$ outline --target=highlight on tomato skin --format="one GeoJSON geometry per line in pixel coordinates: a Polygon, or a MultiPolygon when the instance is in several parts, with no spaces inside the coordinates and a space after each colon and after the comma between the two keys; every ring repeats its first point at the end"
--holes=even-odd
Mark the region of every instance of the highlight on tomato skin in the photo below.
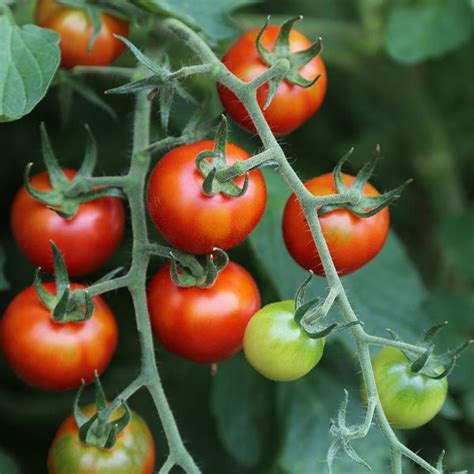
{"type": "MultiPolygon", "coordinates": [[[[34,266],[38,266],[47,272],[52,273],[53,269],[53,257],[50,240],[54,242],[63,254],[69,275],[76,276],[87,274],[99,268],[110,258],[120,244],[125,229],[125,210],[121,199],[116,197],[104,197],[80,204],[77,214],[71,219],[66,219],[60,216],[44,204],[37,201],[27,192],[23,185],[15,196],[11,209],[11,227],[17,245],[23,254],[34,266]]],[[[40,191],[51,190],[51,185],[47,172],[42,172],[29,179],[32,187],[40,191]]],[[[64,173],[68,179],[72,179],[76,174],[76,170],[64,169],[64,173]]]]}
{"type": "MultiPolygon", "coordinates": [[[[105,301],[99,296],[93,296],[94,310],[91,319],[81,322],[56,323],[51,318],[50,310],[43,305],[32,285],[21,292],[11,301],[0,320],[0,345],[9,365],[18,376],[31,386],[45,390],[65,390],[79,387],[83,378],[87,384],[93,381],[96,370],[100,375],[107,368],[115,351],[118,339],[118,329],[114,315],[105,301]]],[[[48,292],[55,294],[55,283],[50,282],[42,284],[48,292]]],[[[84,289],[84,285],[71,282],[71,289],[84,289]]]]}
{"type": "Polygon", "coordinates": [[[129,29],[129,22],[105,13],[101,13],[101,29],[90,52],[89,43],[93,33],[93,27],[85,11],[60,4],[53,0],[38,0],[35,19],[37,25],[54,30],[60,35],[61,66],[68,69],[78,65],[91,66],[107,66],[120,56],[125,47],[124,43],[118,39],[113,34],[128,37],[129,29]]]}
{"type": "MultiPolygon", "coordinates": [[[[155,446],[153,437],[147,424],[136,412],[132,411],[130,422],[118,436],[115,446],[110,449],[103,449],[93,446],[89,446],[82,444],[79,438],[79,430],[73,416],[69,416],[61,425],[56,434],[49,450],[47,462],[49,474],[89,474],[93,473],[102,474],[153,474],[155,465],[155,446]]],[[[91,404],[81,409],[85,416],[92,417],[95,412],[95,405],[91,404]]],[[[120,407],[112,415],[111,419],[117,419],[124,413],[120,407]]]]}
{"type": "MultiPolygon", "coordinates": [[[[320,107],[324,99],[327,86],[327,73],[325,65],[319,54],[299,70],[304,79],[312,80],[321,74],[318,81],[307,89],[284,80],[279,85],[276,93],[268,109],[262,110],[268,96],[269,87],[267,82],[257,90],[257,99],[265,118],[273,132],[278,135],[285,135],[291,133],[313,116],[320,107]]],[[[255,42],[259,28],[246,31],[227,52],[222,59],[227,68],[243,81],[249,82],[255,79],[267,70],[268,66],[263,62],[255,46],[255,42]]],[[[224,108],[233,119],[244,128],[252,132],[257,131],[246,109],[233,92],[218,83],[218,92],[224,108]]],[[[310,40],[297,30],[292,29],[290,35],[290,48],[292,52],[304,50],[311,46],[310,40]]],[[[280,30],[279,26],[268,26],[262,35],[261,42],[266,49],[272,50],[280,30]]]]}
{"type": "MultiPolygon", "coordinates": [[[[413,429],[421,427],[433,419],[440,411],[447,397],[448,385],[447,377],[436,379],[431,378],[421,373],[415,373],[410,370],[411,361],[398,349],[390,347],[384,347],[373,357],[372,362],[377,389],[381,404],[388,421],[397,429],[413,429]]],[[[364,383],[362,386],[362,397],[367,403],[367,397],[364,383]]],[[[435,368],[437,373],[441,374],[445,368],[440,366],[435,368]]]]}
{"type": "MultiPolygon", "coordinates": [[[[371,217],[360,217],[345,209],[337,209],[322,215],[319,219],[330,253],[338,274],[342,276],[353,272],[370,262],[382,249],[389,233],[390,221],[388,208],[385,208],[371,217]]],[[[283,238],[288,251],[294,260],[305,269],[311,270],[318,275],[324,276],[324,270],[301,206],[293,193],[287,201],[283,214],[282,225],[283,238]]],[[[337,193],[332,172],[305,181],[306,188],[315,195],[328,195],[337,193]]],[[[368,182],[363,189],[363,194],[369,196],[378,196],[379,192],[368,182]]],[[[342,174],[343,180],[346,185],[350,185],[356,178],[347,174],[342,174]]]]}
{"type": "MultiPolygon", "coordinates": [[[[265,209],[267,198],[265,181],[260,170],[254,170],[249,173],[249,181],[247,191],[239,197],[230,197],[220,193],[213,196],[207,196],[202,193],[203,178],[196,166],[195,161],[199,153],[214,149],[215,144],[214,140],[205,140],[175,148],[162,157],[153,169],[148,182],[147,197],[147,205],[150,216],[157,229],[170,244],[181,250],[200,255],[212,252],[217,247],[225,250],[234,247],[244,240],[260,221],[265,209]]],[[[232,144],[226,144],[226,157],[228,166],[238,160],[247,160],[250,156],[244,149],[232,144]]],[[[243,185],[245,177],[241,176],[234,180],[239,187],[243,185]]]]}
{"type": "Polygon", "coordinates": [[[219,274],[213,286],[209,288],[190,287],[184,288],[176,286],[171,280],[169,263],[157,272],[148,285],[148,305],[153,331],[160,343],[169,351],[190,361],[203,364],[210,364],[222,361],[231,357],[241,349],[245,329],[249,320],[260,307],[260,295],[254,279],[243,267],[231,261],[219,274]]]}
{"type": "Polygon", "coordinates": [[[303,329],[295,320],[295,300],[288,300],[268,304],[258,311],[251,319],[245,331],[243,346],[246,359],[253,368],[262,375],[270,380],[284,382],[294,381],[308,374],[318,363],[322,357],[325,344],[325,338],[313,339],[307,336],[303,329]]]}

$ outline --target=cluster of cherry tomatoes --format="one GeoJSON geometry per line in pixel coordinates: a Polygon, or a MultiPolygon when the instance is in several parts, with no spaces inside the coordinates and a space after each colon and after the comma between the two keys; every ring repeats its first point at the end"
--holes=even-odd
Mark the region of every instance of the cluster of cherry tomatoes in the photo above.
{"type": "MultiPolygon", "coordinates": [[[[211,364],[227,359],[244,347],[246,358],[260,373],[273,380],[294,380],[309,372],[323,356],[324,339],[310,339],[295,320],[295,301],[287,301],[270,304],[261,309],[258,288],[250,274],[237,263],[231,262],[221,272],[211,288],[184,288],[174,285],[167,264],[149,281],[148,304],[154,334],[168,350],[193,362],[211,364]]],[[[195,164],[197,154],[214,148],[214,141],[200,141],[171,150],[155,166],[149,178],[147,204],[151,219],[163,236],[177,249],[199,255],[207,254],[216,248],[229,249],[243,241],[261,220],[266,204],[265,180],[259,170],[250,171],[247,191],[242,196],[230,197],[220,193],[210,197],[202,193],[203,178],[195,164]]],[[[6,310],[0,325],[1,344],[12,369],[27,382],[42,389],[61,390],[79,386],[81,379],[91,382],[95,371],[102,373],[110,362],[118,340],[117,324],[110,308],[100,296],[94,297],[94,311],[91,319],[78,323],[55,324],[33,288],[29,287],[16,296],[6,310]]],[[[116,197],[105,197],[81,204],[76,215],[68,221],[34,199],[22,188],[14,199],[11,223],[16,242],[27,258],[35,265],[51,272],[53,263],[49,241],[53,240],[62,252],[70,276],[80,276],[96,270],[110,257],[119,244],[124,230],[125,214],[122,202],[116,197]]],[[[37,24],[57,30],[61,37],[62,66],[68,68],[78,65],[107,65],[120,54],[124,45],[112,35],[128,36],[128,22],[103,14],[102,27],[93,47],[88,50],[93,28],[84,12],[47,0],[40,0],[37,11],[37,24]]],[[[337,209],[320,216],[321,226],[337,271],[342,275],[355,271],[374,258],[384,245],[389,229],[389,213],[386,208],[372,217],[360,217],[345,209],[337,209]]],[[[299,71],[308,80],[322,73],[320,80],[305,89],[283,79],[271,103],[262,113],[275,134],[289,134],[314,114],[321,104],[326,90],[326,73],[323,61],[318,54],[299,71]]],[[[296,196],[291,195],[283,213],[283,237],[289,252],[298,264],[323,276],[324,271],[303,212],[296,196]]],[[[403,405],[396,393],[401,386],[400,375],[386,378],[392,367],[404,361],[393,352],[384,351],[375,358],[375,373],[383,405],[389,417],[399,427],[413,427],[411,413],[406,422],[395,415],[403,405]]],[[[230,49],[222,60],[230,70],[244,81],[253,80],[268,68],[259,56],[255,44],[257,29],[245,33],[230,49]]],[[[140,467],[136,472],[152,473],[154,461],[153,441],[144,421],[135,415],[119,439],[119,444],[108,455],[102,466],[112,466],[121,449],[131,450],[128,437],[134,440],[140,467]]],[[[72,457],[78,462],[73,472],[85,472],[75,421],[70,417],[60,428],[49,457],[50,473],[63,472],[72,457]],[[61,443],[69,446],[69,461],[65,461],[61,443]]],[[[244,107],[231,91],[220,85],[218,91],[227,113],[246,129],[256,131],[244,107]]],[[[308,180],[304,185],[315,195],[336,194],[333,174],[328,174],[308,180]]],[[[292,52],[308,48],[311,42],[303,35],[292,29],[289,45],[292,52]]],[[[249,153],[229,143],[226,147],[227,164],[248,159],[249,153]]],[[[268,49],[272,49],[280,28],[268,27],[259,40],[268,49]]],[[[51,188],[48,174],[42,173],[32,178],[31,185],[39,190],[51,188]]],[[[268,83],[257,90],[257,97],[262,109],[269,92],[268,83]]],[[[362,193],[367,196],[379,195],[374,187],[366,183],[362,193]]],[[[440,408],[439,402],[423,420],[429,420],[440,408]]],[[[444,384],[438,391],[441,404],[446,392],[444,384]]],[[[44,286],[54,295],[56,286],[52,283],[44,286]]],[[[355,178],[344,174],[344,182],[349,185],[355,178]]],[[[66,176],[71,179],[75,172],[65,169],[66,176]]],[[[409,375],[409,366],[404,364],[404,373],[409,375]]],[[[98,448],[87,447],[89,454],[98,448]]],[[[234,180],[241,185],[244,177],[234,180]]],[[[100,472],[113,472],[104,467],[100,472]]],[[[82,287],[74,282],[73,289],[82,287]]]]}

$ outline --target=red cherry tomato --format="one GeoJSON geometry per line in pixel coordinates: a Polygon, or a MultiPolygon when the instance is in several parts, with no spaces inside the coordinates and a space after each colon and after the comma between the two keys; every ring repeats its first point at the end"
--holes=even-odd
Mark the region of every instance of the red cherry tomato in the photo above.
{"type": "Polygon", "coordinates": [[[71,68],[78,65],[88,65],[105,66],[110,64],[120,55],[124,48],[124,43],[113,36],[115,34],[128,38],[129,23],[125,21],[107,14],[101,14],[102,25],[91,52],[88,48],[89,42],[94,30],[86,12],[82,10],[61,5],[52,0],[39,0],[36,12],[36,23],[40,26],[54,30],[60,35],[61,65],[66,68],[71,68]]]}
{"type": "MultiPolygon", "coordinates": [[[[386,240],[389,229],[389,212],[387,208],[368,218],[359,217],[345,209],[338,209],[322,215],[319,219],[335,266],[340,275],[348,274],[360,268],[374,258],[381,250],[386,240]]],[[[304,268],[313,270],[317,275],[325,275],[322,265],[301,207],[295,195],[293,193],[287,202],[283,216],[283,236],[287,249],[296,262],[304,268]]],[[[306,188],[315,195],[337,194],[333,176],[329,173],[312,179],[305,183],[306,188]]],[[[363,194],[369,196],[375,196],[379,195],[378,191],[368,182],[363,189],[363,194]]],[[[355,178],[349,175],[343,174],[343,180],[346,185],[352,183],[355,178]]]]}
{"type": "Polygon", "coordinates": [[[169,351],[187,359],[199,363],[215,363],[229,358],[241,349],[245,329],[249,320],[261,306],[258,289],[253,279],[248,272],[236,263],[230,262],[220,274],[211,288],[180,288],[171,281],[169,264],[162,268],[151,281],[148,290],[148,305],[154,334],[169,351]]]}
{"type": "MultiPolygon", "coordinates": [[[[34,265],[39,266],[50,273],[53,269],[53,255],[49,241],[53,240],[63,254],[69,274],[75,276],[85,274],[93,271],[100,267],[113,253],[119,245],[124,230],[125,216],[123,205],[119,198],[111,197],[100,198],[81,204],[77,213],[73,218],[68,220],[61,217],[56,213],[31,197],[23,186],[17,194],[12,205],[11,224],[14,237],[21,251],[34,265]]],[[[48,173],[44,172],[31,178],[31,186],[42,191],[51,189],[48,173]]],[[[70,180],[77,173],[72,170],[64,170],[65,174],[70,180]]]]}
{"type": "MultiPolygon", "coordinates": [[[[214,149],[215,141],[202,141],[178,147],[166,154],[157,164],[153,170],[148,183],[147,204],[150,215],[155,225],[165,238],[176,248],[195,254],[203,254],[211,252],[215,247],[226,249],[233,247],[246,238],[262,217],[266,203],[266,188],[263,176],[259,170],[250,171],[248,188],[244,195],[237,197],[228,197],[221,193],[211,196],[204,195],[202,191],[203,178],[195,164],[195,159],[200,152],[214,149]]],[[[238,160],[245,160],[249,158],[248,152],[229,143],[226,148],[227,162],[231,164],[238,160]]],[[[240,177],[234,181],[242,187],[245,178],[240,177]]]]}
{"type": "MultiPolygon", "coordinates": [[[[93,297],[94,309],[92,317],[84,322],[71,323],[56,323],[51,318],[50,310],[44,306],[33,287],[28,287],[16,296],[7,308],[0,323],[0,340],[8,362],[17,375],[32,386],[47,390],[63,390],[78,387],[83,379],[88,383],[93,380],[95,371],[102,373],[108,365],[115,350],[118,337],[118,329],[112,312],[103,299],[98,296],[93,297]]],[[[45,283],[44,287],[48,292],[55,293],[55,283],[45,283]]],[[[71,284],[72,289],[85,288],[79,284],[71,284]]]]}
{"type": "MultiPolygon", "coordinates": [[[[79,430],[73,416],[69,416],[60,427],[54,439],[48,454],[48,474],[153,474],[155,462],[155,448],[152,435],[145,421],[136,413],[132,411],[132,416],[130,422],[118,436],[115,446],[110,449],[103,449],[82,444],[79,438],[79,430]]],[[[92,417],[95,412],[95,405],[88,405],[81,410],[88,417],[92,417]]],[[[112,416],[112,420],[122,416],[122,409],[118,409],[112,416]]]]}
{"type": "MultiPolygon", "coordinates": [[[[312,80],[320,74],[320,78],[315,84],[308,88],[303,88],[283,80],[279,85],[276,93],[269,107],[263,113],[270,127],[275,134],[285,135],[290,133],[299,127],[317,111],[324,99],[327,83],[326,67],[319,54],[299,70],[300,74],[306,79],[312,80]]],[[[244,33],[228,51],[222,60],[229,70],[242,80],[249,83],[268,69],[258,53],[255,43],[259,30],[255,29],[244,33]]],[[[232,118],[243,127],[253,132],[255,131],[255,127],[244,106],[231,91],[219,83],[218,90],[223,106],[232,118]]],[[[290,34],[290,48],[292,52],[307,49],[311,44],[307,37],[293,29],[290,34]]],[[[261,44],[266,48],[272,51],[280,29],[279,26],[269,26],[262,35],[261,44]]],[[[257,99],[262,110],[268,95],[268,82],[257,89],[257,99]]]]}

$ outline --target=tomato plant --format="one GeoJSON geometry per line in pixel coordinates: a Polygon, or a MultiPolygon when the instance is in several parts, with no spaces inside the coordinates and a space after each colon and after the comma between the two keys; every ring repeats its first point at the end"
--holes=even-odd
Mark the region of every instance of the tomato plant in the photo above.
{"type": "Polygon", "coordinates": [[[324,338],[313,339],[307,336],[303,329],[295,320],[295,300],[287,300],[266,305],[255,314],[250,321],[245,331],[243,346],[245,355],[249,363],[260,373],[271,380],[280,381],[292,381],[302,377],[315,367],[322,357],[325,343],[324,338]]]}
{"type": "MultiPolygon", "coordinates": [[[[11,212],[11,227],[17,244],[21,251],[34,265],[39,266],[50,273],[53,269],[53,257],[49,241],[53,240],[62,252],[70,275],[80,275],[92,272],[98,268],[111,256],[118,246],[124,231],[125,217],[123,205],[120,199],[115,197],[104,197],[80,204],[79,209],[75,216],[70,219],[65,219],[52,210],[29,195],[24,186],[17,193],[13,202],[11,212]]],[[[31,185],[38,190],[42,191],[51,189],[48,173],[44,172],[31,177],[31,185]]],[[[74,178],[75,170],[64,170],[65,175],[70,179],[74,178]]]]}
{"type": "Polygon", "coordinates": [[[219,275],[211,288],[184,288],[176,286],[171,280],[169,265],[164,266],[152,279],[148,288],[148,304],[154,333],[159,340],[169,351],[192,361],[200,363],[215,363],[229,358],[241,349],[245,328],[249,320],[260,307],[260,298],[256,284],[248,272],[238,264],[230,262],[219,275]]]}
{"type": "Polygon", "coordinates": [[[124,48],[125,44],[113,35],[127,37],[129,27],[128,22],[107,14],[102,14],[100,31],[94,43],[91,51],[89,51],[89,45],[93,32],[93,26],[85,11],[60,4],[53,0],[39,0],[36,12],[36,23],[40,26],[54,30],[60,35],[61,65],[66,68],[70,68],[80,65],[87,65],[104,66],[110,64],[120,55],[124,48]]]}
{"type": "MultiPolygon", "coordinates": [[[[213,196],[207,196],[202,192],[203,178],[196,166],[195,161],[198,153],[214,149],[215,141],[202,141],[178,147],[166,154],[155,166],[149,179],[147,195],[148,210],[155,225],[165,238],[174,246],[182,250],[197,254],[209,253],[216,247],[227,249],[233,247],[245,239],[257,224],[262,216],[266,205],[266,186],[261,172],[257,170],[250,172],[247,191],[242,196],[234,198],[220,193],[213,196]]],[[[225,148],[227,161],[229,165],[238,160],[245,160],[249,158],[248,153],[239,147],[229,144],[225,148]]],[[[234,181],[241,185],[244,180],[243,176],[234,181]]]]}
{"type": "MultiPolygon", "coordinates": [[[[411,362],[400,350],[389,347],[384,347],[377,353],[372,362],[378,392],[383,409],[388,420],[395,428],[406,429],[417,428],[429,422],[440,410],[446,399],[448,387],[447,378],[433,379],[422,373],[414,373],[410,368],[411,362]]],[[[443,367],[437,367],[436,371],[439,375],[444,371],[443,367]]]]}
{"type": "MultiPolygon", "coordinates": [[[[320,56],[316,56],[300,69],[300,74],[306,79],[311,80],[320,75],[319,81],[307,88],[303,88],[284,79],[279,85],[276,93],[270,105],[263,111],[266,121],[274,133],[282,135],[290,133],[300,126],[316,112],[324,99],[327,83],[327,75],[324,63],[320,56]]],[[[258,52],[255,44],[259,29],[253,29],[243,34],[224,56],[222,60],[229,70],[242,80],[249,83],[266,71],[268,67],[263,61],[258,52]]],[[[255,133],[255,126],[245,107],[235,94],[223,85],[218,83],[218,92],[225,109],[232,118],[243,127],[255,133]]],[[[289,41],[290,51],[295,52],[303,50],[311,46],[311,42],[301,33],[293,29],[290,34],[289,41]]],[[[261,44],[268,49],[273,49],[275,42],[280,31],[280,27],[274,26],[268,26],[261,37],[261,44]]],[[[265,83],[257,89],[257,99],[261,109],[265,103],[269,92],[269,84],[265,83]]]]}
{"type": "MultiPolygon", "coordinates": [[[[95,371],[102,373],[108,365],[117,345],[118,330],[113,313],[103,299],[99,296],[93,297],[94,309],[91,319],[81,322],[57,323],[52,320],[50,312],[43,304],[33,287],[28,287],[16,296],[8,306],[0,323],[0,336],[1,344],[7,360],[14,372],[26,382],[38,388],[49,390],[62,390],[78,387],[83,379],[88,383],[92,381],[95,371]]],[[[44,288],[51,293],[55,293],[55,283],[45,283],[44,288]]],[[[71,284],[72,289],[80,289],[85,287],[79,284],[71,284]]]]}
{"type": "MultiPolygon", "coordinates": [[[[320,224],[336,269],[341,276],[352,272],[363,266],[375,257],[383,247],[389,231],[389,210],[385,208],[371,217],[360,217],[345,209],[337,209],[324,214],[319,217],[320,224]]],[[[296,262],[304,268],[310,269],[319,275],[324,275],[322,264],[300,204],[293,193],[288,200],[284,210],[282,224],[284,241],[289,252],[296,262]]],[[[329,173],[306,181],[305,186],[312,194],[322,196],[336,193],[333,174],[329,173]]],[[[363,189],[363,196],[379,196],[378,192],[370,183],[366,183],[363,189]]],[[[354,181],[354,177],[343,173],[344,184],[348,185],[354,181]]]]}
{"type": "MultiPolygon", "coordinates": [[[[49,474],[90,474],[94,473],[101,474],[150,474],[154,471],[155,459],[155,448],[152,435],[145,421],[136,413],[132,411],[131,420],[118,436],[115,446],[110,449],[103,449],[93,446],[82,444],[79,438],[79,430],[73,415],[69,416],[63,423],[56,434],[49,451],[47,463],[49,474]]],[[[82,409],[85,415],[91,417],[95,412],[95,407],[92,403],[82,409]]],[[[120,416],[122,408],[118,410],[111,416],[115,417],[120,416]]]]}
{"type": "MultiPolygon", "coordinates": [[[[460,127],[442,123],[440,111],[449,110],[429,92],[448,91],[448,103],[455,88],[433,84],[425,93],[420,84],[441,74],[435,51],[446,53],[450,27],[464,45],[458,63],[468,51],[469,18],[467,2],[419,2],[399,8],[367,0],[339,3],[328,15],[312,1],[311,14],[323,13],[304,22],[305,32],[328,34],[327,58],[336,74],[327,117],[283,140],[279,139],[310,119],[324,99],[327,75],[321,56],[321,37],[312,42],[292,28],[302,15],[283,20],[280,27],[267,26],[245,33],[220,61],[214,52],[232,32],[229,13],[248,0],[184,2],[105,0],[38,1],[37,21],[59,32],[27,24],[28,8],[0,0],[0,37],[9,39],[0,47],[0,122],[25,119],[25,129],[10,123],[0,131],[7,155],[2,189],[9,206],[10,172],[30,158],[38,116],[64,123],[64,128],[52,127],[62,162],[75,147],[78,123],[92,121],[104,144],[109,141],[108,160],[95,172],[99,150],[87,125],[84,158],[72,181],[62,174],[44,124],[41,128],[41,152],[50,178],[29,178],[30,163],[23,174],[30,204],[41,216],[30,216],[27,205],[11,217],[15,235],[27,258],[51,271],[54,257],[54,295],[45,290],[38,270],[32,287],[17,296],[0,324],[0,341],[15,372],[36,386],[55,389],[75,386],[83,375],[89,382],[94,369],[104,370],[117,339],[116,329],[100,323],[97,295],[111,293],[122,312],[123,345],[106,377],[112,404],[108,405],[97,374],[87,396],[94,392],[96,412],[79,413],[82,385],[74,403],[74,434],[61,435],[50,453],[51,472],[132,472],[153,469],[148,439],[141,439],[139,453],[121,431],[131,422],[127,402],[145,389],[162,425],[154,427],[167,442],[156,467],[160,472],[255,472],[263,470],[312,472],[324,470],[316,461],[326,459],[329,472],[357,470],[334,465],[342,455],[376,472],[400,472],[405,468],[440,473],[472,465],[473,454],[449,449],[444,460],[438,435],[424,460],[417,451],[426,431],[410,437],[410,448],[394,432],[437,404],[435,379],[446,379],[468,342],[441,355],[432,340],[442,324],[431,326],[420,338],[416,333],[425,316],[437,322],[443,314],[460,314],[446,341],[472,333],[465,298],[472,278],[467,251],[453,252],[459,232],[473,219],[462,216],[469,205],[452,154],[470,148],[458,140],[460,127]],[[424,219],[391,241],[377,261],[353,278],[341,278],[374,258],[384,244],[389,226],[388,206],[399,197],[403,186],[379,194],[369,183],[380,151],[352,177],[340,174],[350,152],[339,161],[332,174],[309,180],[307,189],[297,173],[320,169],[313,152],[330,143],[333,130],[342,146],[379,141],[394,146],[386,156],[410,156],[410,160],[386,160],[388,176],[397,181],[410,167],[434,202],[418,203],[409,212],[424,219]],[[123,265],[82,289],[71,291],[69,274],[83,274],[98,267],[115,249],[123,230],[123,207],[116,198],[127,200],[132,241],[123,265]],[[373,345],[401,348],[410,360],[393,364],[399,372],[387,371],[366,387],[368,407],[362,414],[353,396],[360,370],[365,381],[375,380],[369,354],[373,345]],[[424,287],[431,278],[419,278],[401,243],[415,237],[439,259],[435,293],[424,287]],[[214,365],[243,347],[249,363],[270,380],[297,380],[319,364],[316,372],[294,384],[276,385],[258,376],[240,356],[224,363],[215,378],[206,377],[207,370],[163,353],[165,349],[194,362],[214,365]],[[291,266],[291,256],[281,249],[281,196],[287,196],[287,184],[293,193],[283,216],[283,232],[289,251],[300,264],[326,277],[311,289],[312,271],[300,285],[292,301],[285,301],[302,273],[291,266]],[[414,69],[407,63],[421,57],[413,40],[417,16],[445,22],[432,31],[424,57],[433,60],[414,69]],[[108,64],[123,46],[109,35],[118,23],[126,36],[127,22],[109,17],[114,14],[136,25],[131,40],[122,38],[130,53],[119,66],[108,64]],[[259,272],[265,301],[279,301],[260,310],[256,284],[245,270],[230,262],[224,249],[259,272]],[[397,399],[390,396],[413,375],[416,387],[434,387],[428,401],[402,388],[397,399]],[[236,138],[249,152],[228,144],[227,115],[252,133],[237,132],[236,138]],[[265,220],[253,231],[263,214],[267,195],[260,169],[266,167],[272,188],[265,220]],[[122,118],[118,124],[89,114],[92,104],[122,118]],[[171,260],[147,285],[150,264],[155,257],[171,260]],[[208,92],[218,93],[227,112],[213,131],[220,110],[208,92]],[[154,242],[147,226],[149,217],[168,243],[154,242]],[[97,220],[83,211],[98,203],[108,212],[97,220]],[[383,54],[397,50],[405,65],[397,69],[383,54]],[[325,340],[347,329],[350,337],[336,338],[337,347],[325,349],[325,340]],[[134,101],[109,103],[111,93],[134,95],[134,101]],[[182,439],[173,411],[180,414],[187,440],[182,439]],[[389,325],[392,339],[371,332],[389,325]],[[444,280],[449,283],[447,299],[437,287],[444,280]],[[119,419],[109,414],[119,405],[125,410],[119,419]],[[232,248],[254,231],[249,245],[232,248]],[[328,439],[321,439],[321,426],[330,428],[328,439]],[[92,328],[100,326],[104,330],[95,341],[92,328]],[[392,36],[402,37],[398,46],[386,41],[392,36]],[[60,108],[47,89],[56,88],[60,108]],[[114,169],[114,176],[104,176],[100,168],[114,169]],[[408,129],[417,133],[396,143],[408,129]],[[84,66],[58,71],[62,51],[63,67],[84,66]],[[401,341],[395,330],[416,342],[401,341]],[[451,242],[443,253],[441,238],[451,242]],[[155,351],[154,333],[162,344],[155,351]],[[381,436],[369,433],[376,424],[381,436]],[[300,154],[296,170],[291,162],[300,154]]],[[[37,439],[48,437],[51,398],[7,383],[0,393],[0,433],[29,473],[43,465],[46,453],[37,439]],[[11,437],[17,425],[30,429],[11,437]]],[[[0,289],[15,292],[31,275],[16,267],[8,238],[5,252],[0,247],[0,289]]],[[[447,415],[458,421],[464,433],[469,432],[469,404],[459,376],[447,415]]],[[[458,447],[459,434],[452,430],[452,419],[430,425],[429,430],[447,428],[458,447]]],[[[239,20],[255,26],[259,19],[248,12],[239,20]]],[[[427,269],[427,256],[412,250],[427,269]]],[[[0,472],[11,471],[3,466],[0,445],[0,472]]],[[[57,396],[58,404],[73,394],[57,396]]]]}

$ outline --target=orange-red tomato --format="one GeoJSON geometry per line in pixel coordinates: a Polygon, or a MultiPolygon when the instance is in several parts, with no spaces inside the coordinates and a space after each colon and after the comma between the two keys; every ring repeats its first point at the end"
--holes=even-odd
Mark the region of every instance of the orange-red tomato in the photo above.
{"type": "MultiPolygon", "coordinates": [[[[152,474],[155,463],[155,449],[153,437],[145,421],[136,413],[132,411],[132,416],[130,422],[118,436],[115,446],[110,449],[103,449],[82,444],[79,438],[79,430],[73,416],[68,417],[60,427],[54,439],[48,454],[48,474],[152,474]]],[[[82,408],[83,413],[88,417],[94,416],[95,410],[94,404],[82,408]]],[[[122,409],[118,409],[113,415],[111,419],[116,419],[122,416],[122,409]]]]}
{"type": "MultiPolygon", "coordinates": [[[[312,80],[320,74],[322,75],[316,83],[307,89],[290,83],[284,80],[279,85],[276,93],[269,107],[263,113],[270,127],[275,134],[285,135],[290,133],[300,126],[318,110],[324,98],[327,85],[327,78],[326,69],[323,61],[319,54],[298,71],[305,79],[312,80]]],[[[262,60],[255,46],[255,41],[259,30],[255,29],[244,33],[228,51],[222,60],[229,70],[246,83],[251,81],[266,71],[268,67],[262,60]]],[[[255,131],[255,127],[244,106],[231,91],[219,83],[218,90],[223,106],[233,119],[243,127],[253,132],[255,131]]],[[[307,49],[311,44],[307,37],[293,29],[290,34],[290,48],[292,52],[307,49]]],[[[269,26],[262,35],[261,44],[268,50],[272,50],[280,29],[278,26],[269,26]]],[[[257,89],[257,99],[262,109],[268,95],[268,82],[257,89]]]]}
{"type": "Polygon", "coordinates": [[[93,28],[86,12],[59,4],[53,0],[39,0],[36,12],[36,23],[40,26],[54,30],[60,35],[61,65],[66,68],[71,68],[78,65],[105,66],[111,63],[120,55],[124,48],[124,43],[112,35],[116,34],[127,38],[129,26],[128,22],[107,14],[101,14],[102,26],[91,51],[88,50],[89,41],[93,33],[93,28]]]}
{"type": "Polygon", "coordinates": [[[187,359],[199,363],[215,363],[229,358],[241,349],[245,329],[249,320],[260,307],[260,299],[258,289],[251,275],[244,268],[231,261],[220,274],[211,288],[184,288],[176,286],[171,280],[169,264],[162,268],[150,282],[148,290],[148,305],[154,334],[169,351],[187,359]]]}
{"type": "MultiPolygon", "coordinates": [[[[348,274],[360,268],[374,258],[381,250],[387,237],[389,229],[389,212],[387,207],[373,216],[366,218],[360,217],[344,209],[338,209],[324,214],[319,218],[324,236],[328,245],[335,267],[340,275],[348,274]]],[[[293,193],[287,202],[283,216],[283,236],[287,249],[296,262],[304,268],[313,270],[317,275],[324,275],[324,271],[315,245],[301,207],[295,195],[293,193]]],[[[315,195],[328,195],[337,193],[333,175],[330,173],[310,179],[305,184],[306,188],[315,195]]],[[[379,195],[378,191],[368,182],[363,189],[363,194],[369,196],[375,196],[379,195]]],[[[353,182],[355,178],[344,173],[343,180],[346,186],[353,182]]]]}
{"type": "MultiPolygon", "coordinates": [[[[237,197],[229,197],[221,193],[208,197],[202,192],[203,178],[195,164],[195,159],[200,152],[214,149],[215,141],[200,141],[195,143],[178,147],[166,154],[157,164],[153,170],[148,183],[147,202],[149,213],[156,227],[171,244],[179,249],[196,254],[210,253],[216,247],[227,249],[233,247],[246,238],[262,217],[266,203],[266,188],[263,176],[259,170],[250,171],[248,188],[244,195],[237,197]]],[[[226,148],[227,161],[230,165],[237,160],[245,160],[250,157],[246,151],[229,143],[226,148]]],[[[245,178],[239,177],[234,182],[241,186],[245,178]]]]}
{"type": "MultiPolygon", "coordinates": [[[[115,350],[118,337],[118,330],[112,311],[100,296],[93,297],[94,309],[92,317],[86,321],[74,323],[57,323],[52,320],[50,312],[43,304],[33,287],[28,287],[16,296],[8,306],[0,323],[0,341],[8,362],[17,375],[32,386],[48,390],[63,390],[78,387],[83,379],[88,383],[93,380],[95,371],[102,373],[108,365],[115,350]]],[[[51,293],[55,293],[55,284],[50,282],[43,285],[51,293]]],[[[72,289],[85,288],[79,284],[71,284],[72,289]]]]}
{"type": "MultiPolygon", "coordinates": [[[[53,240],[63,254],[70,275],[82,275],[93,271],[100,267],[113,253],[119,245],[124,230],[125,216],[123,204],[119,198],[113,197],[106,197],[93,200],[81,204],[77,213],[72,219],[64,219],[41,203],[31,197],[23,186],[17,194],[12,205],[11,224],[14,237],[18,246],[24,255],[36,266],[40,266],[50,273],[53,269],[53,256],[49,240],[53,240]]],[[[44,172],[34,176],[30,181],[33,188],[42,191],[51,189],[48,173],[44,172]]],[[[67,177],[71,180],[76,172],[72,170],[64,170],[67,177]]]]}

